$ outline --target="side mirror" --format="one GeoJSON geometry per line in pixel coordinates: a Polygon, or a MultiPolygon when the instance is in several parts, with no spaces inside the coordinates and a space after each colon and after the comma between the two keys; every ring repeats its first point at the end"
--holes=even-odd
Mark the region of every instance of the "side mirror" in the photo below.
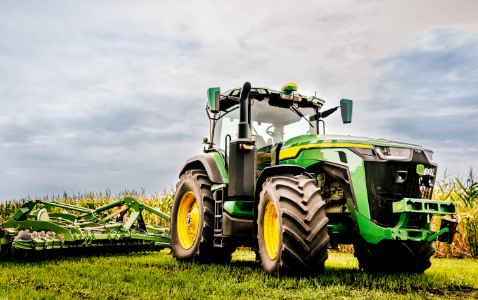
{"type": "Polygon", "coordinates": [[[209,88],[207,93],[209,102],[209,107],[211,112],[214,113],[218,113],[220,110],[220,88],[218,87],[214,87],[216,88],[209,88]]]}
{"type": "Polygon", "coordinates": [[[343,123],[351,123],[352,119],[352,112],[353,102],[352,100],[342,99],[340,102],[341,112],[343,123]]]}

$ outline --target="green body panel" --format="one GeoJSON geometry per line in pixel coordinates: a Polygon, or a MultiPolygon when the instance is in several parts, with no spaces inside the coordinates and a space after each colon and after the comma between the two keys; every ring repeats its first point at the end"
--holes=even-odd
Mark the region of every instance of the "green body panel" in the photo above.
{"type": "Polygon", "coordinates": [[[322,149],[312,149],[300,152],[297,158],[280,161],[280,164],[285,164],[298,165],[306,168],[319,162],[329,162],[348,167],[351,177],[352,184],[356,199],[358,210],[365,217],[370,218],[370,214],[367,195],[365,171],[364,169],[363,160],[357,155],[348,149],[346,148],[331,148],[329,149],[326,148],[322,149]],[[345,152],[347,156],[347,163],[341,162],[339,157],[338,150],[345,152]]]}
{"type": "Polygon", "coordinates": [[[216,163],[219,170],[224,183],[227,184],[228,182],[228,174],[226,169],[224,163],[222,156],[218,153],[216,152],[213,152],[206,154],[212,157],[216,163]]]}
{"type": "Polygon", "coordinates": [[[224,210],[233,215],[244,216],[253,216],[254,212],[254,201],[226,201],[224,204],[224,210]]]}

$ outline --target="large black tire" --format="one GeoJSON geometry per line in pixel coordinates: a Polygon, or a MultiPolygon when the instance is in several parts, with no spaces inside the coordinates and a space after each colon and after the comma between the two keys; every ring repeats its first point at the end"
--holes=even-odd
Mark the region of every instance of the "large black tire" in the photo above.
{"type": "Polygon", "coordinates": [[[435,248],[432,243],[428,242],[401,241],[391,240],[383,240],[377,244],[368,243],[360,236],[354,244],[355,256],[359,262],[359,268],[368,273],[422,273],[431,266],[430,258],[435,252],[435,248]]]}
{"type": "Polygon", "coordinates": [[[236,249],[232,247],[220,248],[213,248],[214,232],[214,202],[211,190],[212,183],[209,178],[206,171],[195,169],[187,171],[181,176],[176,188],[171,211],[170,231],[171,235],[171,246],[174,257],[180,261],[207,263],[211,262],[224,263],[230,262],[232,253],[236,249]],[[178,233],[178,222],[183,221],[178,219],[178,215],[180,203],[184,195],[190,191],[195,195],[199,210],[199,218],[198,231],[193,245],[188,249],[184,249],[179,240],[178,233]]]}
{"type": "Polygon", "coordinates": [[[315,180],[303,175],[296,176],[284,175],[278,175],[267,179],[263,185],[263,189],[260,195],[260,201],[258,209],[258,232],[259,252],[262,265],[265,271],[274,276],[288,275],[301,276],[324,273],[324,263],[328,257],[327,246],[330,239],[327,228],[328,219],[325,212],[325,203],[322,199],[319,188],[315,186],[315,180]],[[264,217],[267,206],[270,202],[274,205],[277,215],[279,234],[278,248],[276,256],[272,259],[267,252],[264,235],[264,217]]]}

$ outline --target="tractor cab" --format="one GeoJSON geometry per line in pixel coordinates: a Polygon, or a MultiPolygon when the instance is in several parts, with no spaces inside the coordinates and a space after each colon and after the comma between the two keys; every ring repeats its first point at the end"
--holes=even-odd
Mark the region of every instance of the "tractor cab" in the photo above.
{"type": "MultiPolygon", "coordinates": [[[[258,171],[262,171],[266,167],[271,165],[271,151],[274,146],[277,147],[286,140],[300,135],[317,134],[316,124],[311,123],[309,119],[315,114],[313,107],[301,106],[301,102],[288,100],[286,102],[278,97],[266,97],[258,95],[259,97],[251,96],[249,138],[254,141],[257,148],[257,157],[258,171]]],[[[234,140],[238,138],[238,127],[240,119],[239,103],[236,104],[224,110],[215,123],[213,137],[213,146],[223,153],[227,150],[226,143],[227,145],[226,137],[230,140],[234,140]]],[[[235,90],[230,93],[233,94],[238,90],[235,90]]]]}
{"type": "MultiPolygon", "coordinates": [[[[281,92],[263,87],[252,87],[249,93],[249,104],[246,110],[248,127],[248,138],[254,142],[257,151],[257,174],[265,168],[274,164],[272,158],[274,150],[278,151],[283,142],[291,138],[303,135],[318,134],[318,119],[314,120],[325,101],[314,96],[308,97],[297,93],[297,85],[290,83],[283,85],[281,92]]],[[[211,148],[217,149],[227,157],[228,141],[239,139],[238,128],[240,121],[239,97],[242,92],[242,88],[231,89],[221,94],[217,88],[213,88],[208,90],[210,95],[209,108],[216,115],[209,118],[214,122],[211,140],[211,148]]]]}

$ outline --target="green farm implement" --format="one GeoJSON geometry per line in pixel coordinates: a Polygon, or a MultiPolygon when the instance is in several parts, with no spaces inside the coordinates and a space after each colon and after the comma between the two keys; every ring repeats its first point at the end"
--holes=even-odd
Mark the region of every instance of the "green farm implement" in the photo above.
{"type": "Polygon", "coordinates": [[[152,251],[170,246],[169,229],[149,225],[145,223],[142,214],[145,211],[169,220],[169,216],[132,198],[124,198],[124,199],[102,206],[96,209],[91,209],[62,203],[33,200],[26,203],[3,224],[0,229],[0,258],[7,258],[11,256],[16,259],[23,259],[46,256],[51,257],[75,254],[83,255],[87,254],[118,253],[144,251],[152,251]]]}
{"type": "Polygon", "coordinates": [[[204,153],[187,160],[180,172],[171,212],[171,248],[175,257],[180,261],[228,262],[237,245],[248,246],[255,250],[266,272],[273,275],[292,274],[302,276],[323,272],[328,248],[337,248],[338,244],[353,244],[360,268],[368,272],[407,272],[420,273],[431,266],[430,257],[436,252],[431,242],[438,241],[452,243],[456,232],[455,203],[431,200],[438,167],[433,152],[420,146],[380,139],[348,136],[326,135],[324,119],[340,108],[343,123],[350,123],[352,118],[352,100],[342,99],[339,106],[321,112],[325,101],[317,97],[298,94],[296,84],[286,84],[280,91],[262,87],[252,87],[247,81],[243,86],[221,93],[220,88],[209,88],[207,112],[211,124],[210,137],[204,139],[204,153]],[[441,217],[441,228],[433,228],[433,217],[441,217]]]}

